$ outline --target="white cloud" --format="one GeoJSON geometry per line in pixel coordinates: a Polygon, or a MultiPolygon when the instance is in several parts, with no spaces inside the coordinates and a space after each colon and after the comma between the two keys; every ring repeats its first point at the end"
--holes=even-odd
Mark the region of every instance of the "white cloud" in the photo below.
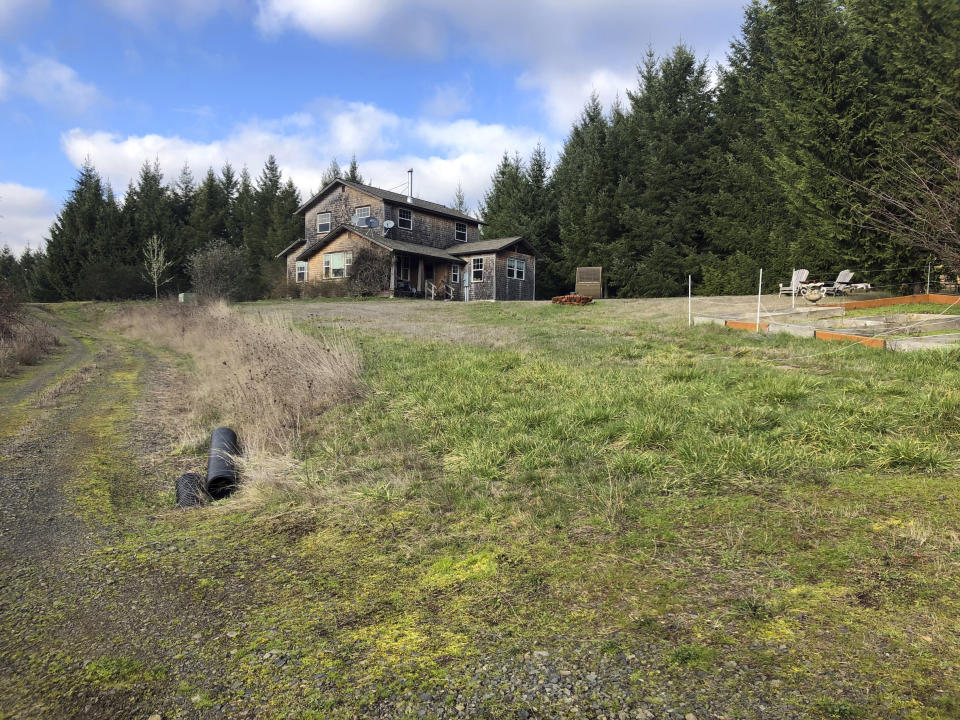
{"type": "Polygon", "coordinates": [[[49,0],[0,0],[0,34],[5,34],[18,26],[29,17],[37,15],[46,9],[49,0]]]}
{"type": "Polygon", "coordinates": [[[0,183],[0,247],[7,244],[15,254],[19,254],[29,246],[35,249],[42,248],[50,226],[56,216],[56,208],[53,201],[45,190],[12,183],[0,183]]]}
{"type": "Polygon", "coordinates": [[[434,89],[434,94],[423,104],[423,112],[428,116],[438,118],[449,118],[464,114],[471,109],[473,91],[469,79],[459,83],[448,83],[437,85],[434,89]]]}
{"type": "Polygon", "coordinates": [[[9,76],[5,72],[1,66],[0,69],[0,101],[5,99],[10,82],[9,76]]]}
{"type": "Polygon", "coordinates": [[[74,129],[62,134],[61,145],[70,162],[79,167],[88,156],[99,171],[121,192],[136,175],[144,162],[158,159],[169,181],[186,161],[198,174],[208,167],[218,169],[229,160],[236,168],[246,164],[255,177],[267,156],[274,153],[285,175],[292,178],[303,194],[320,187],[322,175],[332,157],[338,157],[343,165],[355,153],[367,180],[387,189],[405,181],[407,168],[415,169],[415,191],[417,196],[443,203],[451,203],[457,183],[461,181],[469,204],[475,207],[504,151],[528,152],[540,138],[533,130],[497,125],[485,125],[473,120],[440,122],[400,117],[369,104],[325,102],[317,104],[324,109],[307,111],[272,121],[257,121],[238,126],[224,138],[209,142],[199,142],[181,137],[151,134],[125,137],[108,132],[74,129]],[[399,156],[396,148],[407,150],[399,156]]]}
{"type": "Polygon", "coordinates": [[[493,63],[519,63],[525,68],[518,78],[519,87],[539,93],[544,111],[555,129],[564,132],[594,89],[607,101],[636,85],[636,67],[650,44],[663,53],[682,40],[703,52],[714,49],[718,32],[731,38],[738,30],[744,0],[593,0],[588,3],[575,0],[489,0],[483,3],[442,0],[327,0],[321,4],[312,0],[259,0],[258,25],[265,33],[276,34],[288,29],[297,29],[328,43],[374,40],[378,49],[418,53],[426,57],[442,57],[453,54],[478,55],[493,63]]]}
{"type": "Polygon", "coordinates": [[[37,57],[30,59],[18,82],[20,92],[51,108],[74,113],[82,113],[89,109],[102,98],[95,86],[82,80],[74,69],[51,58],[37,57]]]}

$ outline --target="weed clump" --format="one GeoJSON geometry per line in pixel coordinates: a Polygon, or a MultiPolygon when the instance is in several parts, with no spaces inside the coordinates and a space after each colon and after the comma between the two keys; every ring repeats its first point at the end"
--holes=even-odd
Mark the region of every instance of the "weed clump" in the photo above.
{"type": "Polygon", "coordinates": [[[24,312],[21,302],[14,290],[0,281],[0,377],[10,376],[19,365],[36,365],[56,344],[56,338],[48,328],[24,312]]]}
{"type": "Polygon", "coordinates": [[[203,448],[214,423],[233,426],[242,440],[245,477],[257,486],[283,483],[295,470],[294,456],[301,444],[301,432],[310,419],[358,393],[360,360],[351,343],[340,333],[309,337],[294,329],[284,317],[274,315],[258,318],[235,314],[224,301],[193,306],[172,303],[131,305],[119,310],[110,323],[126,336],[164,346],[190,357],[193,373],[186,392],[187,416],[176,419],[181,429],[181,445],[186,448],[203,448]]]}

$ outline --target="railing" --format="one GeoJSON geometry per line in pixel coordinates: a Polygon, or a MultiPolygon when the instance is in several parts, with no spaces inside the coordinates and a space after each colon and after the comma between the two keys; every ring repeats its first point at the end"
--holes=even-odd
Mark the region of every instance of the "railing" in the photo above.
{"type": "Polygon", "coordinates": [[[432,281],[427,280],[424,285],[425,289],[425,296],[429,295],[430,299],[435,299],[436,291],[436,287],[432,281]]]}

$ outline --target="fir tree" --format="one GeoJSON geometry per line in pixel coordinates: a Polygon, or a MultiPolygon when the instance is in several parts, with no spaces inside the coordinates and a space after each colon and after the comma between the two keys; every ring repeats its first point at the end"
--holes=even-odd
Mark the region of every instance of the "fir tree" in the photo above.
{"type": "MultiPolygon", "coordinates": [[[[364,179],[360,172],[355,153],[352,157],[347,173],[343,177],[343,179],[360,184],[364,184],[364,179]]],[[[339,168],[337,168],[338,172],[339,168]]]]}

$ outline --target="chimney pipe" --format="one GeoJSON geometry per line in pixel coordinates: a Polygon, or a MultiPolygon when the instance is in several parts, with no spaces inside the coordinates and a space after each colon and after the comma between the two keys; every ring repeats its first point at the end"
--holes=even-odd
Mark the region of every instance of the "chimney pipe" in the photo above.
{"type": "Polygon", "coordinates": [[[408,185],[407,202],[411,204],[413,203],[413,170],[412,168],[408,170],[408,185]]]}

